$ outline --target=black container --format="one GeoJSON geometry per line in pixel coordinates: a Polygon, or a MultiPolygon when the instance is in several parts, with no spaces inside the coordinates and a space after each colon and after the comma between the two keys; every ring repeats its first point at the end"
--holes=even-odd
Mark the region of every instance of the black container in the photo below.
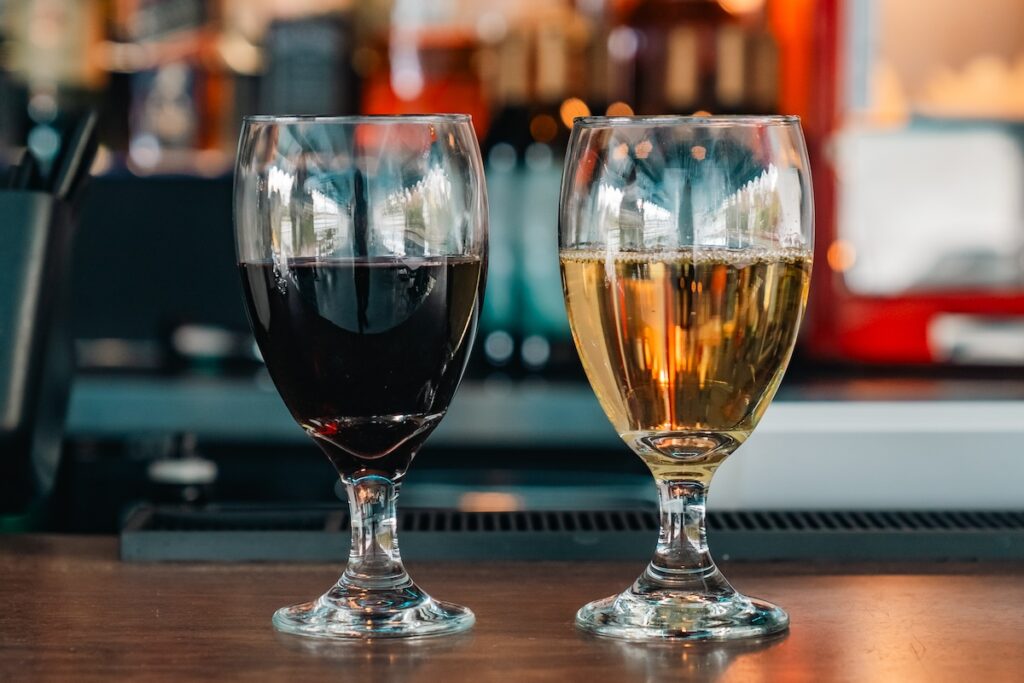
{"type": "Polygon", "coordinates": [[[19,512],[46,495],[53,485],[60,456],[64,424],[73,371],[73,361],[68,327],[70,258],[73,227],[69,207],[45,192],[0,191],[0,364],[0,512],[19,512]]]}

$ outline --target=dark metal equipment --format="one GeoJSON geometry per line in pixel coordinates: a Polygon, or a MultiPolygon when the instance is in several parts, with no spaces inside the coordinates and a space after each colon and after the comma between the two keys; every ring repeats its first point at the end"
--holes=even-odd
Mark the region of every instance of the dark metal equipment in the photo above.
{"type": "Polygon", "coordinates": [[[55,479],[73,370],[70,340],[67,327],[68,295],[67,287],[72,228],[68,206],[47,192],[15,190],[0,192],[0,300],[0,512],[22,512],[33,499],[49,491],[55,479]]]}

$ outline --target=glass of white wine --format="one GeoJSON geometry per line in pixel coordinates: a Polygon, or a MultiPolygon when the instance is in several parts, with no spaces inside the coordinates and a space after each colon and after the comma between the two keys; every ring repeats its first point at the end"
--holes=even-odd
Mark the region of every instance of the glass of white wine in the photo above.
{"type": "Polygon", "coordinates": [[[581,630],[633,640],[727,640],[775,634],[788,628],[789,616],[778,606],[739,594],[722,575],[709,553],[705,533],[705,502],[711,478],[720,464],[750,436],[776,392],[792,352],[806,301],[812,262],[813,214],[809,164],[798,118],[786,116],[702,117],[592,117],[576,119],[563,179],[559,226],[561,267],[565,299],[576,346],[597,399],[620,436],[651,470],[659,491],[661,528],[654,556],[643,574],[623,593],[584,605],[575,618],[581,630]]]}

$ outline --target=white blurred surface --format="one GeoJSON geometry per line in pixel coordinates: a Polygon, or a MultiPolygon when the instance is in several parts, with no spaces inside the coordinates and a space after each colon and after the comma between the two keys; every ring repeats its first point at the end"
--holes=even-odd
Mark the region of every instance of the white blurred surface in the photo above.
{"type": "Polygon", "coordinates": [[[835,141],[838,182],[838,236],[852,257],[844,274],[849,289],[860,294],[889,295],[909,291],[1019,287],[1022,279],[1021,251],[1024,246],[1024,156],[1021,143],[1012,135],[994,126],[888,132],[849,131],[835,141]]]}
{"type": "Polygon", "coordinates": [[[1024,401],[952,401],[779,401],[772,405],[750,440],[725,462],[713,481],[709,504],[716,509],[841,509],[1021,509],[1024,502],[1024,401]]]}

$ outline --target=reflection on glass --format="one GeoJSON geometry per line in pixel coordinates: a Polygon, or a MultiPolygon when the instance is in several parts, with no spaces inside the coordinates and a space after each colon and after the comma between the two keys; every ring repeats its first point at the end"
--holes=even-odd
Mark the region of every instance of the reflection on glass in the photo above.
{"type": "Polygon", "coordinates": [[[716,118],[596,118],[582,120],[574,129],[562,193],[560,224],[561,262],[565,298],[576,346],[591,384],[607,416],[625,442],[646,463],[656,479],[661,503],[661,529],[655,556],[642,576],[624,593],[586,605],[576,617],[579,627],[599,634],[637,640],[721,640],[770,634],[786,629],[789,618],[779,607],[738,594],[716,568],[705,542],[704,517],[706,492],[717,466],[747,439],[773,398],[791,354],[806,300],[811,265],[812,225],[809,177],[803,141],[797,120],[784,117],[716,118]]]}
{"type": "Polygon", "coordinates": [[[477,142],[468,117],[458,116],[327,118],[250,118],[243,129],[236,172],[235,213],[239,264],[249,316],[268,371],[291,414],[325,453],[344,483],[351,511],[352,543],[347,569],[337,584],[317,600],[277,611],[273,625],[289,633],[334,638],[421,636],[457,632],[471,627],[474,617],[467,608],[436,601],[414,584],[403,567],[396,536],[395,503],[401,483],[414,456],[445,414],[465,368],[480,313],[486,258],[486,200],[477,142]]]}

